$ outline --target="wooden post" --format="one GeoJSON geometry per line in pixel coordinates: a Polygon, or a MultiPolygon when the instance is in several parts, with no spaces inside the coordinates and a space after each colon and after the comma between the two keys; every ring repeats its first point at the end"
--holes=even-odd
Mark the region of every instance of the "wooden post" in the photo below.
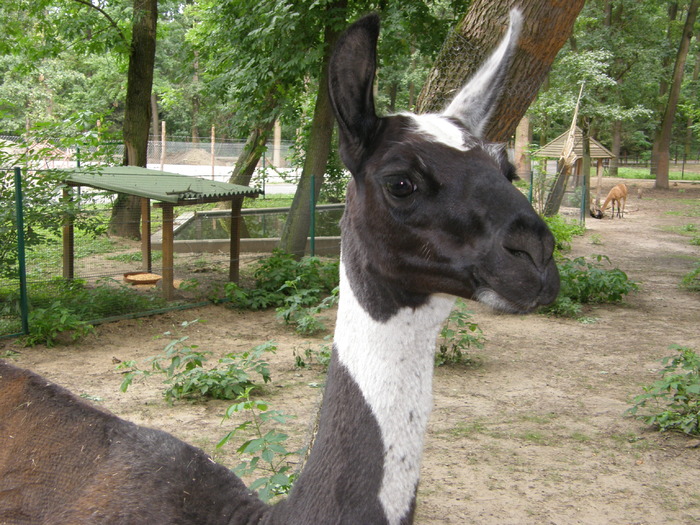
{"type": "Polygon", "coordinates": [[[171,300],[173,296],[174,286],[173,287],[174,271],[173,236],[173,205],[170,203],[162,203],[162,285],[163,295],[166,300],[171,300]]]}
{"type": "Polygon", "coordinates": [[[162,120],[161,125],[161,149],[160,166],[160,170],[163,171],[164,169],[164,164],[166,153],[166,122],[162,120]]]}
{"type": "MultiPolygon", "coordinates": [[[[67,213],[64,215],[62,228],[63,252],[62,256],[63,276],[66,279],[74,279],[74,230],[73,219],[71,215],[67,213]]],[[[62,192],[64,202],[68,203],[72,200],[72,196],[70,187],[65,187],[62,192]]]]}
{"type": "Polygon", "coordinates": [[[596,210],[600,209],[601,201],[603,169],[603,158],[597,160],[597,181],[596,200],[595,202],[596,206],[596,210]]]}
{"type": "Polygon", "coordinates": [[[151,233],[151,224],[150,199],[146,198],[141,198],[141,242],[142,264],[142,269],[148,273],[152,273],[151,233]]]}
{"type": "Polygon", "coordinates": [[[239,196],[233,198],[231,202],[230,252],[229,281],[238,283],[240,275],[240,250],[241,212],[243,197],[239,196]]]}

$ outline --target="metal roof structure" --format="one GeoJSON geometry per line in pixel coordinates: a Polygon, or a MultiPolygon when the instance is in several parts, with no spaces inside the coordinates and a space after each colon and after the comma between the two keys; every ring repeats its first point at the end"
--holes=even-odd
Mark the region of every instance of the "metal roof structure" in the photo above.
{"type": "MultiPolygon", "coordinates": [[[[532,153],[532,157],[549,158],[560,158],[569,132],[568,130],[538,150],[532,153]]],[[[597,141],[591,137],[590,140],[590,155],[591,159],[608,159],[616,157],[611,152],[597,141]]],[[[583,134],[581,128],[576,127],[574,138],[574,149],[573,151],[577,158],[583,158],[583,134]]]]}
{"type": "MultiPolygon", "coordinates": [[[[89,166],[89,167],[60,170],[65,174],[63,180],[69,186],[87,186],[107,191],[132,195],[141,198],[141,239],[143,270],[150,273],[152,265],[150,219],[150,200],[160,201],[159,205],[162,209],[162,293],[166,299],[172,299],[174,287],[173,207],[177,206],[226,201],[231,201],[230,256],[229,279],[237,283],[239,276],[240,238],[240,209],[244,197],[257,197],[261,191],[245,186],[225,183],[189,176],[132,166],[101,167],[89,166]]],[[[73,279],[74,271],[74,239],[72,219],[67,216],[63,232],[63,273],[65,278],[73,279]]],[[[70,198],[68,190],[64,189],[64,197],[70,198]]]]}
{"type": "Polygon", "coordinates": [[[67,184],[75,186],[88,186],[99,189],[132,195],[177,205],[186,205],[229,200],[238,196],[255,197],[261,192],[247,186],[237,185],[173,173],[133,166],[115,166],[113,167],[88,167],[60,170],[66,174],[64,180],[67,184]]]}

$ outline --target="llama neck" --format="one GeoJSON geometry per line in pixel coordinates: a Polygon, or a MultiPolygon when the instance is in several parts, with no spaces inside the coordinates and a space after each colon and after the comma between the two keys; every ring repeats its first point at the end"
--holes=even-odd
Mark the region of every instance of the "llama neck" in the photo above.
{"type": "Polygon", "coordinates": [[[335,335],[335,344],[339,363],[343,365],[357,384],[378,423],[381,432],[384,461],[379,499],[390,523],[397,523],[412,507],[418,482],[425,430],[432,407],[432,386],[435,341],[441,325],[451,309],[454,299],[446,296],[436,296],[419,308],[402,308],[385,322],[378,322],[371,317],[356,298],[345,272],[341,266],[341,280],[340,299],[335,335]]]}
{"type": "Polygon", "coordinates": [[[275,511],[285,518],[310,523],[382,523],[395,524],[411,522],[419,476],[424,435],[432,405],[432,383],[435,341],[442,322],[449,313],[455,299],[445,296],[434,296],[419,308],[401,308],[386,321],[377,321],[370,316],[354,295],[345,271],[341,264],[340,298],[335,332],[334,351],[329,370],[317,436],[310,456],[288,499],[275,511]]]}

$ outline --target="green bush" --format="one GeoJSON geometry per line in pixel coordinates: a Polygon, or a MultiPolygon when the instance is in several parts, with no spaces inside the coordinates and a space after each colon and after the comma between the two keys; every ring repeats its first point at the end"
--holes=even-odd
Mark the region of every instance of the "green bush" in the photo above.
{"type": "MultiPolygon", "coordinates": [[[[136,361],[128,361],[120,364],[119,369],[128,369],[121,386],[121,391],[126,391],[137,376],[145,377],[157,374],[165,375],[164,383],[168,386],[163,393],[168,403],[175,400],[208,398],[219,399],[236,399],[246,392],[260,387],[253,378],[255,374],[259,375],[265,384],[271,380],[268,363],[262,358],[266,352],[276,352],[276,344],[269,342],[259,345],[248,351],[237,354],[233,352],[218,360],[218,365],[208,369],[203,367],[212,352],[199,351],[197,345],[186,345],[189,336],[183,336],[169,341],[162,354],[150,359],[151,370],[139,369],[136,361]]],[[[183,328],[192,323],[183,323],[183,328]]]]}
{"type": "Polygon", "coordinates": [[[54,347],[59,339],[59,335],[63,333],[69,333],[72,341],[76,341],[81,338],[89,334],[94,332],[94,327],[88,323],[80,319],[78,316],[62,306],[60,302],[56,302],[47,308],[38,308],[30,311],[28,321],[30,328],[30,334],[23,338],[23,342],[28,346],[34,346],[38,344],[44,344],[48,347],[54,347]]]}
{"type": "Polygon", "coordinates": [[[555,239],[555,258],[561,258],[561,251],[567,251],[571,249],[571,243],[574,237],[583,235],[585,232],[585,227],[575,222],[571,222],[559,215],[549,217],[542,217],[552,233],[555,239]]]}
{"type": "Polygon", "coordinates": [[[638,289],[638,285],[627,277],[625,272],[617,268],[605,269],[600,262],[604,260],[610,263],[609,259],[603,255],[593,255],[594,262],[588,262],[583,256],[574,259],[562,258],[558,264],[561,284],[560,291],[555,303],[543,309],[545,313],[567,317],[577,317],[581,311],[581,305],[586,304],[618,303],[622,301],[624,296],[638,289]]]}
{"type": "Polygon", "coordinates": [[[681,286],[687,290],[695,292],[700,291],[700,264],[698,264],[695,269],[692,270],[682,278],[681,286]]]}
{"type": "Polygon", "coordinates": [[[476,323],[472,321],[472,313],[468,311],[463,300],[458,298],[453,309],[444,324],[439,334],[437,350],[435,356],[435,363],[437,367],[447,364],[473,364],[475,360],[467,356],[467,350],[471,348],[482,348],[485,341],[482,331],[476,323]]]}
{"type": "Polygon", "coordinates": [[[330,294],[338,284],[338,275],[339,261],[325,262],[316,257],[307,257],[297,260],[290,254],[276,249],[270,257],[262,260],[258,265],[253,274],[255,283],[253,288],[244,288],[234,283],[228,283],[225,287],[225,293],[235,307],[254,310],[286,306],[289,297],[298,296],[295,301],[304,306],[310,306],[316,304],[326,295],[330,294]]]}
{"type": "Polygon", "coordinates": [[[305,448],[294,451],[287,451],[285,444],[289,435],[272,430],[265,430],[266,426],[271,423],[285,424],[291,417],[275,410],[271,410],[266,402],[250,398],[251,391],[247,388],[237,401],[226,410],[224,419],[229,419],[235,414],[248,414],[251,419],[242,422],[224,436],[217,445],[217,448],[223,447],[228,441],[239,433],[252,431],[253,437],[249,438],[237,449],[237,453],[249,457],[240,462],[233,470],[238,476],[249,476],[259,471],[264,474],[249,485],[249,490],[256,491],[263,501],[268,502],[277,496],[288,494],[298,475],[291,468],[305,453],[305,448]]]}
{"type": "Polygon", "coordinates": [[[670,348],[677,350],[678,354],[663,358],[661,362],[664,366],[661,372],[661,378],[649,386],[643,387],[644,393],[637,396],[633,399],[634,406],[626,412],[656,427],[661,431],[671,430],[696,435],[700,434],[700,357],[692,349],[675,345],[670,348]],[[647,414],[640,414],[640,409],[647,409],[647,414]]]}

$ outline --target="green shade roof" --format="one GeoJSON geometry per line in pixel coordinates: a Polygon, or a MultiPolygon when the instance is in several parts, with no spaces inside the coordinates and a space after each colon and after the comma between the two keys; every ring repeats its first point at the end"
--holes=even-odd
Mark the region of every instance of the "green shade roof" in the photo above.
{"type": "Polygon", "coordinates": [[[68,185],[87,186],[99,189],[128,194],[174,204],[192,204],[206,202],[216,202],[230,199],[237,196],[257,196],[260,191],[249,187],[210,180],[197,177],[189,176],[132,166],[117,166],[115,167],[99,167],[79,168],[60,170],[66,174],[64,180],[68,185]]]}

